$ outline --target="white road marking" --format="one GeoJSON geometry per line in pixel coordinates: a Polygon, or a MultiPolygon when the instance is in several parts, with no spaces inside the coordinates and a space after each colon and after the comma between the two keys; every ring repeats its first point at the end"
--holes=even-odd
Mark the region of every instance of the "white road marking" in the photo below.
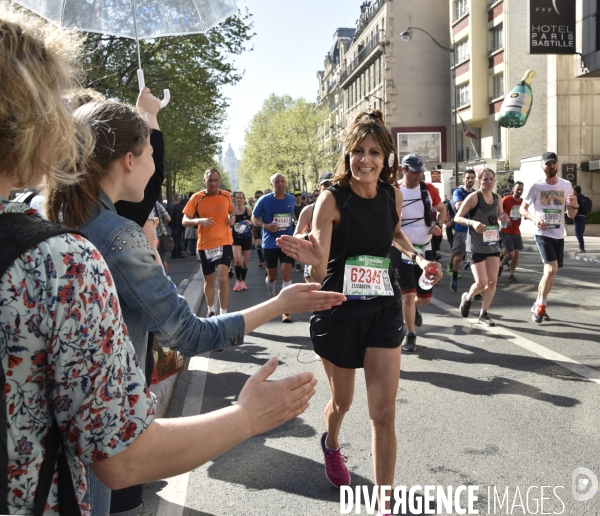
{"type": "Polygon", "coordinates": [[[462,321],[483,330],[503,337],[515,344],[545,359],[552,361],[561,366],[587,379],[600,385],[600,371],[580,363],[570,358],[555,352],[502,326],[489,327],[479,324],[474,318],[463,319],[458,309],[442,301],[432,298],[431,303],[440,308],[457,316],[462,321]]]}
{"type": "MultiPolygon", "coordinates": [[[[183,408],[182,415],[184,417],[200,414],[209,363],[209,353],[205,353],[191,358],[188,366],[188,370],[193,372],[190,381],[183,408]]],[[[185,505],[190,473],[185,473],[180,475],[166,479],[167,485],[157,493],[161,499],[158,506],[157,513],[162,516],[182,516],[185,505]]]]}

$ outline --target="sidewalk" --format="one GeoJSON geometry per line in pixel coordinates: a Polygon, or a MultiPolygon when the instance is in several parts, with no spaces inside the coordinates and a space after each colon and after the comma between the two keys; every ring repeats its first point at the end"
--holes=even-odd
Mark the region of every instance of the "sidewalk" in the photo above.
{"type": "MultiPolygon", "coordinates": [[[[600,260],[600,237],[590,237],[584,236],[585,245],[586,249],[586,253],[575,253],[579,246],[575,236],[565,236],[564,256],[565,260],[570,259],[578,259],[588,261],[600,260]]],[[[525,252],[537,252],[537,248],[533,236],[529,235],[522,235],[525,252]]]]}

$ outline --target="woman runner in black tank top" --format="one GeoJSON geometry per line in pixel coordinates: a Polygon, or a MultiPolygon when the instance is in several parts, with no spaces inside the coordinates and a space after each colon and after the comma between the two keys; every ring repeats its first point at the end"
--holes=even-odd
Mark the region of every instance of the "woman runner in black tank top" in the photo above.
{"type": "Polygon", "coordinates": [[[475,295],[482,293],[482,306],[479,316],[479,321],[487,326],[495,326],[494,322],[489,318],[488,311],[495,294],[500,260],[500,226],[501,222],[509,219],[503,211],[497,195],[493,191],[495,180],[495,173],[489,169],[483,169],[480,178],[480,191],[471,193],[461,205],[455,217],[455,223],[468,226],[467,245],[467,257],[470,262],[475,282],[471,285],[470,290],[462,295],[460,307],[461,315],[466,318],[469,314],[471,301],[475,295]]]}
{"type": "MultiPolygon", "coordinates": [[[[310,241],[287,236],[278,239],[278,245],[289,255],[310,266],[309,271],[313,281],[322,282],[322,290],[344,292],[348,300],[336,309],[315,313],[311,319],[311,336],[316,353],[320,355],[331,390],[331,398],[325,410],[326,431],[321,437],[328,480],[336,486],[349,485],[350,476],[339,447],[338,436],[343,419],[352,404],[356,368],[364,368],[367,381],[368,406],[373,428],[375,485],[393,485],[396,453],[395,407],[400,368],[402,317],[400,298],[388,258],[390,245],[399,245],[413,254],[415,250],[402,231],[400,224],[402,194],[390,185],[395,181],[398,165],[391,136],[384,124],[381,111],[363,111],[357,115],[346,132],[345,147],[347,151],[332,179],[334,185],[321,194],[315,208],[310,241]]],[[[418,264],[425,269],[434,264],[437,270],[436,281],[442,277],[441,266],[418,257],[418,264]]],[[[382,514],[389,514],[389,502],[379,508],[382,514]]]]}
{"type": "Polygon", "coordinates": [[[235,222],[232,228],[233,240],[233,253],[236,278],[236,283],[233,288],[233,292],[237,292],[248,289],[245,281],[248,268],[248,264],[252,245],[252,229],[251,214],[248,207],[245,204],[245,196],[243,192],[237,192],[235,196],[235,222]]]}

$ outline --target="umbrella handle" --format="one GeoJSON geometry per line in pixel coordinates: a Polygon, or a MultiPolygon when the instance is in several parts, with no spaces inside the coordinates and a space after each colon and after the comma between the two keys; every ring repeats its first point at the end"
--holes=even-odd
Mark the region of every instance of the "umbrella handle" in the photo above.
{"type": "Polygon", "coordinates": [[[169,103],[170,99],[170,93],[169,89],[163,89],[164,97],[160,105],[161,109],[163,108],[169,103]]]}
{"type": "MultiPolygon", "coordinates": [[[[143,70],[139,69],[138,68],[137,73],[139,86],[139,90],[142,91],[142,90],[145,86],[144,74],[143,70]]],[[[160,108],[163,108],[169,103],[170,99],[170,93],[169,89],[163,89],[164,97],[162,101],[161,100],[160,108]]]]}

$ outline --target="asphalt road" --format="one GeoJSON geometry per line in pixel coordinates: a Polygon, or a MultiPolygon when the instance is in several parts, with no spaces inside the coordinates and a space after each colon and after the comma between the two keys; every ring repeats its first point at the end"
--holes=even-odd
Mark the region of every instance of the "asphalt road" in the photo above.
{"type": "MultiPolygon", "coordinates": [[[[600,515],[600,491],[590,475],[575,475],[575,486],[580,494],[596,489],[597,494],[588,501],[575,501],[572,487],[574,470],[584,467],[600,477],[600,264],[569,259],[557,278],[547,309],[552,320],[539,326],[531,321],[531,309],[542,270],[537,253],[523,253],[516,285],[501,278],[489,315],[499,324],[496,330],[488,330],[476,322],[477,302],[473,304],[471,320],[464,320],[456,313],[462,292],[472,283],[472,274],[462,270],[458,294],[450,291],[447,277],[434,290],[434,303],[422,309],[424,324],[418,331],[418,352],[403,355],[396,416],[398,451],[395,486],[478,486],[474,508],[481,514],[560,514],[572,516],[600,515]]],[[[308,369],[320,379],[315,398],[306,413],[282,427],[249,440],[190,474],[147,486],[145,514],[203,516],[227,514],[272,515],[340,515],[340,493],[326,480],[319,438],[324,429],[322,411],[330,396],[320,362],[316,361],[308,335],[308,315],[300,315],[289,325],[273,320],[246,337],[245,345],[191,361],[194,369],[181,374],[169,416],[211,411],[232,404],[247,378],[270,356],[276,355],[281,363],[274,377],[279,378],[308,369]]],[[[340,433],[354,486],[372,486],[371,432],[363,373],[358,370],[355,400],[340,433]]],[[[264,270],[259,268],[254,250],[245,292],[230,293],[230,312],[265,300],[264,270]]],[[[294,273],[294,282],[302,281],[300,273],[294,273]]],[[[368,514],[363,504],[360,514],[368,514]]],[[[410,513],[424,514],[422,509],[410,513]]]]}

